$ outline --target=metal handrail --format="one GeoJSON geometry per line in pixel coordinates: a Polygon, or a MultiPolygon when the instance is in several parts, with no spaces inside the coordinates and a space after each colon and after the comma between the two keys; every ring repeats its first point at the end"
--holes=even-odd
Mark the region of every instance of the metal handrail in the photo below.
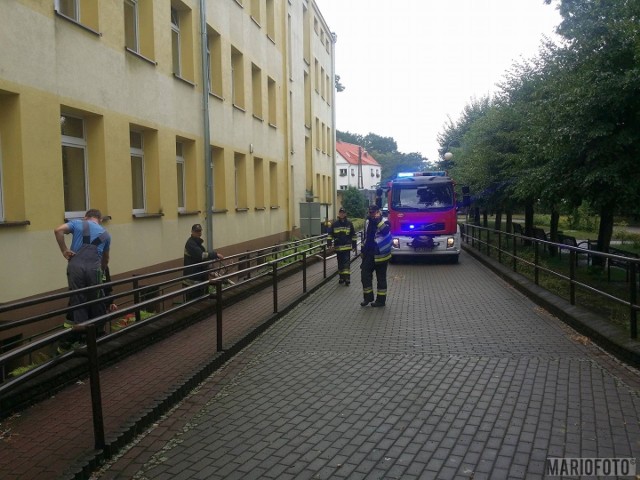
{"type": "Polygon", "coordinates": [[[517,273],[518,262],[534,268],[534,283],[539,286],[539,275],[541,271],[568,282],[569,286],[569,300],[571,305],[576,305],[576,288],[580,288],[622,305],[629,308],[629,336],[633,339],[637,338],[637,313],[640,307],[637,301],[638,293],[638,280],[637,275],[640,270],[640,258],[628,257],[550,241],[518,234],[511,233],[472,224],[464,224],[466,233],[465,240],[467,244],[471,243],[472,248],[477,248],[482,254],[482,247],[486,248],[486,255],[491,257],[491,251],[496,250],[501,263],[503,254],[512,259],[512,270],[517,273]],[[612,260],[627,265],[630,272],[629,277],[629,300],[618,297],[576,279],[577,255],[586,254],[592,257],[599,257],[607,261],[612,260]],[[557,251],[568,250],[570,255],[569,266],[570,270],[569,276],[540,264],[539,251],[539,245],[559,249],[557,251]],[[518,255],[517,244],[518,239],[528,242],[534,246],[534,257],[533,261],[518,255]],[[503,248],[501,240],[504,237],[511,240],[511,251],[503,248]],[[498,246],[491,243],[491,235],[498,235],[498,246]],[[481,239],[484,231],[486,239],[481,239]]]}
{"type": "MultiPolygon", "coordinates": [[[[79,355],[87,357],[91,387],[95,448],[102,449],[105,445],[105,438],[102,414],[102,400],[100,391],[99,358],[97,351],[97,345],[144,326],[210,297],[209,293],[138,322],[118,332],[112,333],[98,339],[96,335],[97,327],[125,313],[136,312],[136,316],[143,307],[173,298],[206,285],[213,284],[216,290],[216,310],[217,352],[223,351],[223,343],[222,319],[223,313],[223,292],[240,286],[248,281],[232,284],[223,289],[225,281],[242,274],[264,268],[264,264],[258,264],[236,271],[146,300],[138,302],[115,312],[111,312],[75,326],[71,329],[60,331],[0,355],[0,366],[24,356],[55,342],[62,340],[75,333],[82,332],[86,334],[86,345],[76,351],[70,351],[52,359],[17,377],[0,384],[0,396],[7,393],[44,372],[49,370],[69,359],[79,355]]],[[[316,256],[322,252],[324,278],[326,278],[326,267],[327,255],[326,234],[314,238],[294,242],[294,252],[269,261],[273,288],[274,313],[278,313],[278,271],[287,267],[291,264],[280,265],[286,261],[293,260],[302,264],[303,284],[303,293],[307,292],[306,273],[308,255],[316,256]],[[303,244],[302,250],[297,249],[303,244]]],[[[125,282],[138,282],[141,277],[150,278],[185,268],[181,267],[129,279],[125,282]]],[[[178,282],[194,275],[186,275],[173,280],[134,289],[137,293],[146,288],[178,282]]],[[[253,281],[263,278],[264,274],[249,279],[253,281]]],[[[56,300],[62,297],[54,294],[56,300]]],[[[239,254],[225,258],[241,256],[239,254]]],[[[15,321],[13,325],[22,323],[15,321]]],[[[217,270],[214,266],[210,271],[217,270]]]]}

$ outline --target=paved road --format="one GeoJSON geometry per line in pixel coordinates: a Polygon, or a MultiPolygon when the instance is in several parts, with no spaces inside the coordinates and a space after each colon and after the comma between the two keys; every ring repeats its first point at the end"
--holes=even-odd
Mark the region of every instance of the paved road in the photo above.
{"type": "Polygon", "coordinates": [[[141,435],[129,450],[94,476],[101,479],[259,479],[399,478],[406,479],[543,479],[546,457],[640,457],[640,377],[637,371],[619,363],[502,281],[464,252],[459,265],[390,265],[389,300],[386,309],[360,308],[359,280],[344,288],[333,280],[296,307],[203,384],[153,428],[141,435]]]}

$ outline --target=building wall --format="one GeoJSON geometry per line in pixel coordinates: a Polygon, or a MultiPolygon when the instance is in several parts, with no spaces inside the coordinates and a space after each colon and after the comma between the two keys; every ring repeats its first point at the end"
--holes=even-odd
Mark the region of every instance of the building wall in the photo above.
{"type": "Polygon", "coordinates": [[[240,245],[268,244],[297,232],[300,204],[309,186],[322,202],[333,204],[334,140],[333,44],[328,28],[313,0],[206,0],[206,21],[212,57],[212,92],[208,94],[209,145],[204,130],[202,51],[199,0],[140,0],[139,48],[126,49],[125,1],[79,1],[80,17],[75,22],[56,10],[56,0],[0,1],[0,239],[0,304],[66,287],[65,263],[51,231],[69,216],[65,206],[65,180],[71,176],[63,170],[62,143],[76,117],[83,122],[87,163],[88,207],[101,209],[110,219],[104,224],[113,236],[110,268],[114,276],[130,274],[180,260],[192,223],[208,224],[206,214],[210,209],[212,230],[204,233],[215,249],[236,252],[240,245]],[[134,131],[144,138],[145,207],[134,214],[130,133],[134,131]],[[179,211],[176,143],[181,144],[186,191],[184,208],[179,211]],[[180,74],[175,75],[171,6],[179,16],[180,74]],[[206,185],[209,151],[212,166],[212,185],[206,185]]]}

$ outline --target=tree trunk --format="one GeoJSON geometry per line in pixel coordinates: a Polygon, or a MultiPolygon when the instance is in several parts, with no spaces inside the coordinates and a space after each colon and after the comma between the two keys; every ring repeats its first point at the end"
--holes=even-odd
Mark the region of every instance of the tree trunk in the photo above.
{"type": "MultiPolygon", "coordinates": [[[[601,208],[600,217],[600,222],[597,243],[597,250],[601,252],[608,252],[613,232],[614,214],[614,209],[610,206],[605,206],[601,208]]],[[[602,266],[605,264],[604,259],[596,257],[594,257],[592,263],[593,265],[602,266]]]]}
{"type": "MultiPolygon", "coordinates": [[[[550,241],[558,243],[558,230],[560,214],[556,207],[554,205],[551,211],[550,234],[550,241]]],[[[555,256],[557,252],[557,248],[550,246],[549,251],[551,256],[555,256]]]]}
{"type": "Polygon", "coordinates": [[[495,220],[494,229],[499,231],[500,229],[501,231],[502,217],[502,212],[501,210],[497,210],[495,216],[495,220]]]}
{"type": "Polygon", "coordinates": [[[510,209],[506,211],[506,224],[505,228],[506,228],[505,232],[512,233],[513,231],[513,226],[512,228],[513,222],[513,213],[510,209]]]}
{"type": "MultiPolygon", "coordinates": [[[[525,236],[532,237],[533,235],[533,224],[534,208],[533,201],[528,200],[525,205],[525,236]]],[[[524,245],[531,245],[531,241],[526,241],[524,245]]]]}
{"type": "Polygon", "coordinates": [[[486,209],[484,209],[482,213],[483,217],[483,224],[482,224],[484,228],[488,228],[488,210],[486,209]]]}

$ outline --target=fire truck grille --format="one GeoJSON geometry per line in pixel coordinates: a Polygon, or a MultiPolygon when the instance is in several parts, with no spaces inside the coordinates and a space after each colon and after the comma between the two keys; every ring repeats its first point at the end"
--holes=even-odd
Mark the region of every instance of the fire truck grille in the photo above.
{"type": "Polygon", "coordinates": [[[405,222],[401,224],[401,230],[406,231],[434,232],[441,231],[445,229],[445,224],[440,222],[441,223],[415,223],[405,222]]]}

